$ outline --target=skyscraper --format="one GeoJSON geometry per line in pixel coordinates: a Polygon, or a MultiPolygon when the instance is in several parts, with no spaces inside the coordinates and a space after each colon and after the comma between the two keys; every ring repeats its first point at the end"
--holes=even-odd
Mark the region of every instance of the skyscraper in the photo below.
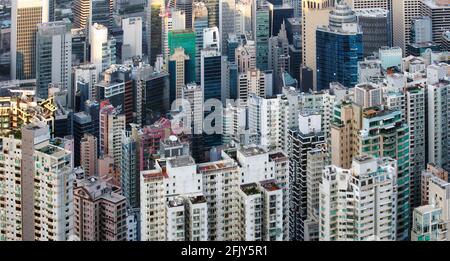
{"type": "Polygon", "coordinates": [[[72,53],[71,25],[70,20],[66,18],[62,21],[52,22],[40,24],[38,26],[37,39],[36,74],[37,81],[36,92],[38,97],[45,99],[48,97],[48,92],[49,84],[60,84],[63,90],[71,90],[71,79],[72,53]]]}
{"type": "Polygon", "coordinates": [[[393,29],[393,46],[400,47],[403,51],[404,55],[406,51],[406,46],[410,41],[410,32],[411,28],[412,20],[420,15],[420,0],[407,0],[397,1],[393,0],[392,3],[393,29]]]}
{"type": "Polygon", "coordinates": [[[422,16],[427,16],[431,19],[432,23],[432,41],[438,44],[442,44],[442,33],[450,29],[450,21],[447,19],[450,15],[450,6],[449,1],[443,0],[422,0],[420,3],[420,11],[422,16]]]}
{"type": "Polygon", "coordinates": [[[191,29],[193,24],[193,0],[177,0],[179,1],[175,1],[175,6],[177,10],[180,10],[184,12],[185,16],[185,28],[187,29],[191,29]]]}
{"type": "Polygon", "coordinates": [[[316,42],[317,90],[328,89],[331,82],[338,82],[347,87],[353,87],[358,81],[358,70],[357,66],[359,61],[363,60],[363,34],[357,22],[357,18],[354,12],[345,4],[337,4],[334,10],[330,12],[329,19],[329,26],[318,27],[316,31],[316,42]]]}
{"type": "Polygon", "coordinates": [[[372,9],[362,9],[354,10],[358,20],[358,25],[360,26],[363,33],[363,42],[364,58],[371,55],[379,50],[382,46],[392,46],[392,28],[390,16],[390,12],[384,9],[378,8],[372,9]]]}
{"type": "Polygon", "coordinates": [[[135,56],[138,56],[142,58],[143,53],[142,50],[142,33],[143,23],[141,17],[133,17],[127,18],[122,20],[123,39],[122,48],[122,62],[135,56]]]}
{"type": "Polygon", "coordinates": [[[219,9],[220,1],[218,0],[205,0],[204,2],[206,7],[208,10],[208,21],[209,27],[217,26],[221,25],[219,23],[220,20],[219,15],[219,9]]]}
{"type": "Polygon", "coordinates": [[[201,70],[200,66],[201,60],[201,50],[203,47],[203,36],[204,38],[203,31],[204,29],[208,28],[208,10],[203,2],[194,3],[193,16],[193,26],[195,33],[195,46],[196,50],[195,57],[196,82],[200,82],[200,74],[201,70]]]}
{"type": "Polygon", "coordinates": [[[317,81],[316,52],[316,30],[318,26],[327,26],[329,19],[329,13],[334,5],[335,1],[333,0],[302,0],[302,64],[307,67],[311,69],[313,73],[313,89],[316,90],[317,81]]]}
{"type": "Polygon", "coordinates": [[[257,1],[254,12],[253,31],[255,36],[256,54],[256,66],[259,70],[264,71],[268,69],[269,42],[270,33],[269,26],[269,7],[267,2],[261,2],[257,1]]]}
{"type": "Polygon", "coordinates": [[[36,36],[38,29],[38,24],[49,22],[49,0],[22,0],[24,1],[13,0],[11,10],[11,79],[34,79],[36,76],[36,36]]]}
{"type": "Polygon", "coordinates": [[[164,6],[164,1],[160,0],[155,0],[151,1],[148,1],[148,6],[146,22],[147,50],[147,56],[149,57],[148,61],[150,65],[153,65],[156,61],[157,56],[163,54],[163,33],[162,31],[163,27],[162,17],[161,15],[165,13],[164,6]]]}
{"type": "Polygon", "coordinates": [[[74,28],[81,28],[79,29],[89,28],[90,24],[92,21],[92,1],[88,0],[74,0],[73,17],[73,22],[74,28]]]}
{"type": "Polygon", "coordinates": [[[116,60],[116,55],[115,42],[114,38],[108,38],[108,28],[103,25],[95,23],[90,28],[90,38],[91,52],[90,58],[92,63],[96,66],[97,74],[102,72],[112,64],[115,64],[116,60]]]}
{"type": "Polygon", "coordinates": [[[186,75],[185,73],[186,82],[195,82],[195,63],[196,51],[197,53],[195,42],[196,44],[196,39],[194,31],[191,29],[187,30],[169,31],[168,36],[169,57],[175,53],[176,48],[180,48],[180,47],[184,49],[185,54],[189,56],[189,59],[186,65],[186,75]]]}
{"type": "Polygon", "coordinates": [[[228,35],[234,32],[235,30],[235,19],[236,5],[236,1],[234,0],[219,0],[219,23],[218,28],[220,28],[220,32],[221,48],[222,53],[227,53],[227,45],[228,35]]]}
{"type": "Polygon", "coordinates": [[[290,240],[299,241],[303,241],[307,235],[305,235],[305,221],[308,217],[307,198],[308,197],[307,190],[307,153],[318,145],[325,143],[325,139],[324,134],[321,128],[321,116],[313,112],[309,113],[304,112],[299,114],[299,122],[298,129],[289,129],[289,155],[292,155],[289,160],[289,174],[290,198],[290,222],[289,226],[290,240]]]}
{"type": "Polygon", "coordinates": [[[174,52],[169,58],[169,65],[170,87],[170,103],[178,99],[182,99],[182,90],[184,86],[188,83],[186,80],[187,64],[190,58],[187,54],[186,56],[183,47],[175,48],[174,52]]]}

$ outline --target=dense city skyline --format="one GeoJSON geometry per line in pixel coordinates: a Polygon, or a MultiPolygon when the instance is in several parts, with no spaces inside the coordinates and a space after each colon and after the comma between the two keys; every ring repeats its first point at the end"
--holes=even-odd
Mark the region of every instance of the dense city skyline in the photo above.
{"type": "Polygon", "coordinates": [[[72,0],[0,0],[0,241],[449,241],[450,164],[450,0],[72,0]]]}

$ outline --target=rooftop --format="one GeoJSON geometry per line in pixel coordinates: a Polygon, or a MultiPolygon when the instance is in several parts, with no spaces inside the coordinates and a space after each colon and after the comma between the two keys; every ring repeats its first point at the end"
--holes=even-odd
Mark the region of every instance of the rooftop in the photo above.
{"type": "Polygon", "coordinates": [[[241,189],[245,194],[250,196],[251,195],[255,195],[260,193],[260,192],[256,183],[251,183],[247,184],[241,185],[241,189]]]}
{"type": "Polygon", "coordinates": [[[206,199],[205,196],[201,195],[196,196],[190,197],[189,196],[189,200],[190,200],[192,204],[197,204],[206,203],[206,199]]]}
{"type": "Polygon", "coordinates": [[[249,157],[258,155],[265,154],[266,152],[263,148],[255,146],[253,147],[246,147],[239,149],[239,152],[243,154],[245,157],[249,157]]]}
{"type": "Polygon", "coordinates": [[[47,144],[49,145],[47,145],[36,150],[42,153],[58,158],[66,155],[67,153],[64,149],[55,145],[47,144]]]}
{"type": "Polygon", "coordinates": [[[275,191],[280,189],[281,188],[277,185],[275,180],[267,180],[269,181],[264,181],[260,182],[261,186],[268,191],[275,191]]]}
{"type": "Polygon", "coordinates": [[[179,156],[177,157],[168,159],[168,164],[169,166],[174,168],[188,166],[195,165],[195,161],[192,156],[179,156]]]}

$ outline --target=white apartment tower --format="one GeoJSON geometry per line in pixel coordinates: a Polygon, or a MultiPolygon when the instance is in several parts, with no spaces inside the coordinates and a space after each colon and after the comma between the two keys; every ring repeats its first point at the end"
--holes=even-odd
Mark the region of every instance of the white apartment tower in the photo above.
{"type": "Polygon", "coordinates": [[[396,161],[389,158],[383,158],[377,159],[370,156],[354,157],[351,169],[342,169],[332,165],[325,168],[322,182],[320,185],[320,204],[319,241],[370,241],[375,240],[388,241],[395,240],[396,236],[396,212],[397,190],[396,180],[397,174],[397,166],[396,161]]]}
{"type": "Polygon", "coordinates": [[[21,185],[22,181],[21,164],[22,157],[21,140],[15,138],[12,136],[2,138],[1,145],[0,160],[2,163],[0,166],[0,205],[2,206],[0,209],[0,241],[21,241],[23,237],[22,226],[22,200],[21,185]]]}
{"type": "Polygon", "coordinates": [[[439,80],[439,82],[428,84],[427,90],[428,122],[427,130],[428,136],[428,162],[431,162],[447,170],[450,170],[450,149],[449,145],[450,141],[450,96],[450,82],[447,80],[439,80]]]}

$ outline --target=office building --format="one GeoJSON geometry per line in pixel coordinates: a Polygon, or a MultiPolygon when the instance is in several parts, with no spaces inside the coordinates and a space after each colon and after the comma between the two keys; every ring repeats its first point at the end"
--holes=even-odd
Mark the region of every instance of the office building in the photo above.
{"type": "Polygon", "coordinates": [[[187,63],[185,77],[186,82],[196,82],[195,75],[195,60],[197,49],[196,51],[195,38],[195,33],[191,28],[190,30],[172,31],[168,32],[168,37],[169,57],[175,53],[176,48],[183,48],[186,55],[190,57],[187,63]]]}
{"type": "Polygon", "coordinates": [[[450,3],[446,0],[421,0],[420,3],[420,14],[423,16],[428,16],[431,20],[432,28],[431,33],[432,31],[432,41],[438,44],[442,44],[442,34],[450,28],[450,21],[447,19],[450,15],[450,3]]]}
{"type": "Polygon", "coordinates": [[[105,25],[94,23],[90,28],[90,50],[90,55],[91,63],[95,65],[98,74],[102,72],[106,69],[111,65],[116,63],[116,58],[115,39],[108,37],[108,29],[105,25]]]}
{"type": "Polygon", "coordinates": [[[188,62],[190,58],[185,52],[183,48],[180,47],[175,49],[174,53],[169,57],[169,65],[170,87],[170,101],[171,105],[175,100],[182,98],[182,88],[188,83],[186,77],[187,77],[186,73],[188,69],[188,62]]]}
{"type": "Polygon", "coordinates": [[[201,69],[200,70],[201,54],[201,50],[203,47],[203,39],[204,35],[203,33],[204,29],[208,28],[208,10],[203,2],[194,3],[193,12],[193,26],[195,33],[195,45],[196,51],[195,56],[196,82],[199,82],[201,69]]]}
{"type": "Polygon", "coordinates": [[[78,29],[82,29],[89,28],[92,21],[92,1],[86,0],[75,0],[74,2],[73,15],[73,27],[78,29]]]}
{"type": "Polygon", "coordinates": [[[25,1],[12,1],[11,14],[11,67],[11,79],[34,79],[36,76],[36,40],[38,28],[38,24],[49,22],[49,0],[27,0],[25,1]]]}
{"type": "Polygon", "coordinates": [[[138,56],[142,58],[143,54],[142,47],[142,31],[143,23],[141,17],[133,17],[127,18],[122,20],[123,39],[122,46],[122,62],[133,57],[138,56]]]}
{"type": "Polygon", "coordinates": [[[406,50],[406,46],[410,41],[412,20],[420,15],[420,4],[421,0],[412,0],[396,1],[392,1],[393,33],[393,46],[399,47],[403,50],[402,54],[404,55],[406,50]]]}
{"type": "Polygon", "coordinates": [[[260,2],[258,0],[255,9],[254,21],[252,22],[253,26],[253,31],[255,36],[256,54],[256,66],[259,70],[264,71],[268,69],[269,44],[270,30],[269,31],[270,26],[269,5],[265,2],[260,2]]]}
{"type": "Polygon", "coordinates": [[[360,26],[363,33],[363,43],[364,57],[369,56],[376,52],[383,46],[392,46],[392,30],[391,19],[389,11],[384,9],[378,8],[372,9],[362,9],[354,10],[358,20],[358,25],[360,26]]]}
{"type": "Polygon", "coordinates": [[[346,87],[353,87],[358,81],[358,74],[357,67],[358,61],[363,61],[363,33],[357,23],[357,18],[354,12],[345,4],[338,4],[329,15],[329,26],[318,27],[316,31],[316,57],[317,79],[317,90],[328,89],[331,82],[338,82],[346,87]]]}
{"type": "Polygon", "coordinates": [[[317,70],[316,61],[317,57],[316,52],[316,31],[317,27],[322,26],[328,26],[329,20],[329,13],[332,9],[334,5],[335,1],[331,0],[303,0],[302,5],[302,64],[307,67],[311,69],[313,73],[313,90],[316,90],[317,70]]]}
{"type": "Polygon", "coordinates": [[[72,47],[71,30],[71,24],[69,18],[62,21],[43,23],[38,25],[37,37],[36,42],[37,46],[36,53],[36,78],[37,84],[36,89],[37,97],[44,99],[48,97],[49,84],[59,84],[63,90],[70,90],[71,88],[72,47]]]}

